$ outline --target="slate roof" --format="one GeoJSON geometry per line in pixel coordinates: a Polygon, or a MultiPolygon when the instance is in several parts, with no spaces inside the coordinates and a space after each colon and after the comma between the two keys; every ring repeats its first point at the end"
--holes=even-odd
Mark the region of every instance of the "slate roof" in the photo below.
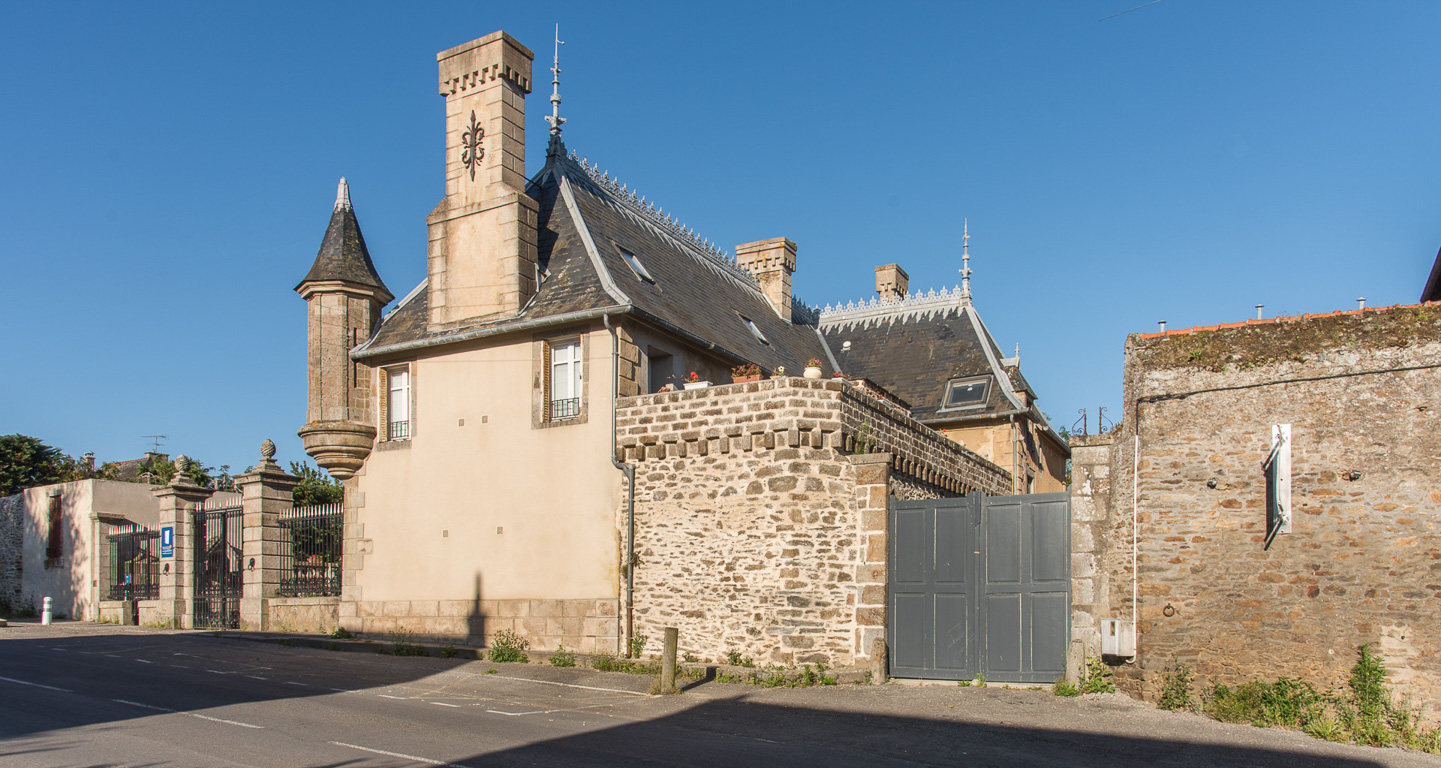
{"type": "Polygon", "coordinates": [[[331,218],[315,261],[306,276],[296,287],[297,292],[308,282],[339,280],[380,289],[382,303],[388,303],[393,297],[377,273],[367,248],[350,200],[347,181],[343,178],[339,182],[337,197],[331,218]]]}
{"type": "Polygon", "coordinates": [[[1441,300],[1441,250],[1439,250],[1420,299],[1422,303],[1441,300]]]}
{"type": "Polygon", "coordinates": [[[432,334],[426,330],[427,290],[423,282],[386,317],[372,339],[353,353],[360,359],[381,355],[399,346],[441,342],[491,327],[502,331],[506,326],[622,306],[639,318],[676,333],[724,358],[758,364],[767,371],[782,365],[798,373],[810,357],[829,358],[816,328],[814,311],[799,304],[792,309],[792,323],[781,320],[750,274],[716,249],[608,176],[556,146],[526,191],[539,202],[538,262],[544,276],[536,295],[517,317],[463,326],[432,334]],[[627,264],[622,249],[636,256],[654,281],[645,280],[627,264]],[[744,321],[752,320],[766,340],[757,340],[744,321]]]}

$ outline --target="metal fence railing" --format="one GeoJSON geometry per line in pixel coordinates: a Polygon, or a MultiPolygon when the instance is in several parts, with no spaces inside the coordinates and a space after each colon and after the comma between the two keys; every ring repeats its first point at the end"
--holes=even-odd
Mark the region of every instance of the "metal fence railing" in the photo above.
{"type": "Polygon", "coordinates": [[[157,599],[159,594],[159,533],[135,523],[107,524],[107,530],[102,544],[108,549],[106,560],[110,565],[105,576],[107,582],[105,592],[107,600],[132,600],[157,599]]]}
{"type": "Polygon", "coordinates": [[[281,545],[279,555],[280,581],[278,595],[291,597],[322,596],[339,596],[341,591],[341,558],[343,538],[343,515],[341,502],[321,505],[297,507],[280,515],[281,545]]]}

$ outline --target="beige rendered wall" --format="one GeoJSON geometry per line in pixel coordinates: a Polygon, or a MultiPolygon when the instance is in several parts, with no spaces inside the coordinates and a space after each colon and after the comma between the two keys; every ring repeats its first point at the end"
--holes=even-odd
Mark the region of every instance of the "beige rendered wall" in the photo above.
{"type": "Polygon", "coordinates": [[[96,527],[92,512],[108,518],[122,518],[151,527],[158,523],[158,506],[149,485],[105,480],[84,480],[28,489],[22,493],[25,508],[23,538],[21,603],[32,602],[38,611],[45,597],[52,597],[52,612],[77,619],[95,619],[98,613],[96,588],[101,574],[96,572],[96,527]],[[58,565],[46,568],[46,555],[49,533],[49,498],[53,492],[59,492],[63,513],[63,555],[58,565]]]}
{"type": "MultiPolygon", "coordinates": [[[[583,337],[583,419],[537,428],[533,421],[533,395],[539,385],[538,335],[513,335],[412,363],[412,438],[378,443],[355,480],[348,505],[345,601],[358,603],[350,627],[373,632],[405,631],[438,636],[491,634],[507,627],[539,638],[545,621],[525,627],[532,601],[580,601],[558,613],[609,611],[612,619],[605,631],[614,634],[614,602],[618,594],[618,546],[615,516],[622,476],[610,463],[611,336],[596,325],[544,335],[551,338],[583,337]],[[595,600],[611,601],[608,610],[576,607],[595,600]]],[[[341,605],[343,624],[349,610],[341,605]]]]}

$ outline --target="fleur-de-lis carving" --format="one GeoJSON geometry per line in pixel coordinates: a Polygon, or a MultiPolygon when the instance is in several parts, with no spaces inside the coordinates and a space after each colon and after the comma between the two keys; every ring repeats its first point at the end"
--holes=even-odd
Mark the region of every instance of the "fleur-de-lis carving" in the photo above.
{"type": "Polygon", "coordinates": [[[469,129],[462,134],[462,151],[461,160],[469,171],[471,180],[474,180],[476,167],[484,156],[485,151],[481,144],[485,134],[484,129],[477,122],[475,112],[471,112],[469,129]]]}

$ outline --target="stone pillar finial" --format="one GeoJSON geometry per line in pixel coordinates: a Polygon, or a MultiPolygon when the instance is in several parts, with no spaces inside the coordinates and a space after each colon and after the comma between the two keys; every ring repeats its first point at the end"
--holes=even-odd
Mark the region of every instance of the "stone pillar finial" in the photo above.
{"type": "Polygon", "coordinates": [[[262,460],[267,463],[273,463],[276,452],[276,447],[274,443],[271,439],[265,439],[261,445],[261,452],[262,460]]]}
{"type": "Polygon", "coordinates": [[[175,474],[171,481],[170,485],[175,486],[194,486],[197,484],[189,477],[189,470],[193,462],[186,456],[182,454],[177,456],[174,462],[175,474]]]}

